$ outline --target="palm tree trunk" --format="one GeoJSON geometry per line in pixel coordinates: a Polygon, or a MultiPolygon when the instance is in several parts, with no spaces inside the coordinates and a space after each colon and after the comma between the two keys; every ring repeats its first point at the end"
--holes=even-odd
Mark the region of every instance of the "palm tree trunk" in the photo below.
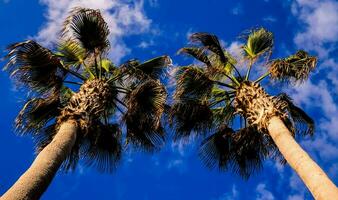
{"type": "Polygon", "coordinates": [[[58,132],[53,139],[38,155],[30,167],[17,181],[1,198],[1,200],[32,200],[39,199],[51,182],[62,163],[70,152],[76,140],[76,134],[78,128],[74,120],[69,120],[63,123],[62,123],[58,132]]]}
{"type": "Polygon", "coordinates": [[[310,191],[315,199],[320,200],[338,200],[338,190],[334,183],[330,180],[323,170],[318,166],[293,138],[288,128],[286,127],[281,119],[277,117],[272,117],[269,121],[268,126],[268,130],[270,135],[274,141],[277,146],[279,150],[290,165],[297,173],[303,181],[310,191]]]}

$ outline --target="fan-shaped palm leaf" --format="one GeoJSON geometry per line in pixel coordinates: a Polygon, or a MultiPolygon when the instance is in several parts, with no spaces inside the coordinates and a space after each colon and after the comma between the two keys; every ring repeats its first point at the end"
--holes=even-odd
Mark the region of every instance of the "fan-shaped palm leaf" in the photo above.
{"type": "Polygon", "coordinates": [[[174,98],[178,100],[181,99],[201,99],[201,98],[210,96],[210,94],[212,90],[213,85],[213,81],[209,79],[207,75],[204,71],[203,69],[197,67],[191,66],[187,66],[189,67],[183,67],[179,69],[176,75],[177,81],[177,85],[176,90],[174,96],[174,98]]]}
{"type": "Polygon", "coordinates": [[[181,48],[178,52],[180,54],[184,54],[189,55],[206,64],[207,66],[207,67],[211,68],[212,66],[207,54],[205,53],[205,49],[204,49],[200,47],[183,47],[185,48],[181,48]]]}
{"type": "Polygon", "coordinates": [[[247,41],[243,48],[245,56],[246,57],[251,60],[255,59],[259,56],[267,52],[271,51],[271,50],[273,46],[273,34],[265,29],[263,28],[259,28],[261,29],[253,30],[247,37],[247,41]]]}
{"type": "Polygon", "coordinates": [[[58,52],[55,54],[57,55],[61,57],[62,57],[62,61],[67,65],[77,65],[79,66],[84,60],[86,56],[86,51],[77,43],[71,40],[66,40],[68,41],[62,41],[59,43],[58,52]]]}
{"type": "Polygon", "coordinates": [[[122,132],[117,124],[109,124],[105,125],[100,122],[95,122],[92,126],[89,133],[85,139],[87,141],[87,145],[85,144],[82,150],[82,156],[84,157],[86,165],[93,165],[97,167],[99,171],[106,172],[111,172],[115,169],[118,162],[121,158],[122,148],[121,144],[121,140],[122,132]]]}
{"type": "Polygon", "coordinates": [[[163,129],[161,125],[161,117],[164,111],[165,104],[167,95],[166,91],[163,85],[158,81],[150,79],[149,80],[136,87],[131,93],[127,95],[126,100],[127,111],[124,117],[127,127],[127,140],[131,142],[138,147],[142,147],[146,150],[151,151],[155,149],[160,145],[162,145],[164,139],[163,134],[163,129]]]}
{"type": "Polygon", "coordinates": [[[218,55],[222,63],[226,63],[228,60],[226,56],[224,54],[223,50],[217,37],[217,36],[207,33],[195,33],[191,35],[190,38],[193,42],[201,42],[205,48],[206,48],[217,55],[218,55]]]}
{"type": "Polygon", "coordinates": [[[188,139],[193,130],[196,135],[201,134],[204,134],[210,130],[212,126],[213,118],[213,113],[209,107],[208,102],[204,101],[192,100],[185,100],[181,101],[178,101],[173,105],[170,113],[170,117],[171,123],[175,128],[175,135],[174,139],[188,139]]]}
{"type": "Polygon", "coordinates": [[[171,65],[172,63],[170,57],[166,56],[161,56],[150,60],[143,62],[145,63],[140,63],[139,61],[135,60],[131,60],[121,66],[122,71],[128,74],[133,78],[136,78],[137,80],[141,80],[149,78],[155,79],[159,79],[160,77],[163,73],[167,66],[171,65]]]}
{"type": "Polygon", "coordinates": [[[97,50],[101,52],[106,50],[109,46],[109,41],[108,39],[109,31],[107,23],[104,20],[99,10],[88,9],[82,8],[74,8],[71,12],[69,17],[65,21],[62,33],[63,38],[67,40],[68,39],[75,39],[80,42],[81,46],[89,52],[93,52],[97,50]]]}
{"type": "Polygon", "coordinates": [[[272,78],[276,80],[284,81],[289,82],[287,81],[292,81],[294,82],[307,80],[308,77],[310,72],[315,68],[317,61],[316,57],[312,56],[311,56],[306,52],[302,50],[300,50],[295,54],[283,59],[277,59],[271,62],[269,69],[272,78]]]}
{"type": "Polygon", "coordinates": [[[218,166],[219,170],[227,170],[228,168],[229,160],[232,159],[232,154],[231,147],[232,149],[233,138],[234,130],[226,126],[221,126],[216,133],[215,133],[204,140],[201,145],[199,151],[199,155],[201,159],[206,166],[211,169],[212,169],[218,166]]]}
{"type": "Polygon", "coordinates": [[[18,131],[23,134],[26,133],[31,133],[35,134],[39,132],[47,123],[49,121],[59,115],[61,103],[60,100],[59,92],[53,92],[49,97],[43,98],[34,98],[28,101],[24,106],[18,115],[16,119],[16,126],[18,131]]]}
{"type": "Polygon", "coordinates": [[[65,71],[62,71],[62,66],[59,59],[49,50],[43,47],[34,41],[28,39],[27,41],[16,43],[8,47],[9,52],[7,56],[10,60],[3,70],[7,70],[11,72],[11,75],[15,77],[20,85],[25,86],[37,92],[45,92],[51,89],[56,87],[60,87],[62,83],[62,79],[65,75],[65,71]]]}

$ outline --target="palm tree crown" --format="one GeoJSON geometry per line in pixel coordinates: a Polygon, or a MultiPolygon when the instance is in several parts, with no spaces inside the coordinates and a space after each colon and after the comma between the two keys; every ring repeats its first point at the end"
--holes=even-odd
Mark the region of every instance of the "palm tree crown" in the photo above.
{"type": "Polygon", "coordinates": [[[316,58],[301,50],[286,58],[276,59],[270,59],[273,46],[273,34],[262,27],[251,31],[245,36],[246,42],[242,47],[242,60],[237,60],[222,47],[217,37],[208,33],[195,33],[190,36],[193,45],[183,48],[178,52],[191,56],[203,64],[194,64],[179,68],[176,74],[177,84],[174,96],[175,102],[170,112],[171,121],[175,129],[175,139],[186,139],[193,135],[206,137],[200,146],[199,155],[208,168],[217,167],[221,170],[232,170],[245,178],[249,177],[251,173],[261,168],[262,161],[267,158],[275,158],[285,163],[284,159],[267,132],[267,124],[271,116],[279,116],[291,131],[294,137],[298,135],[312,135],[314,131],[314,122],[306,113],[292,103],[292,99],[287,95],[283,93],[276,96],[271,96],[266,93],[259,83],[268,76],[271,80],[289,83],[300,82],[306,79],[309,73],[316,66],[316,58]],[[250,76],[252,68],[265,66],[267,72],[254,81],[250,76]],[[239,68],[243,63],[247,65],[247,70],[245,74],[241,74],[239,68]],[[207,135],[210,131],[214,134],[207,135]]]}
{"type": "Polygon", "coordinates": [[[8,61],[6,68],[17,81],[18,85],[29,89],[30,97],[17,117],[16,122],[17,130],[23,134],[29,133],[34,136],[38,153],[50,143],[62,123],[70,119],[76,120],[80,129],[75,144],[63,165],[64,169],[71,169],[75,167],[78,160],[83,158],[88,165],[95,165],[102,171],[112,171],[121,157],[123,138],[135,146],[148,151],[152,151],[160,147],[163,142],[164,136],[161,120],[167,95],[166,91],[160,80],[160,76],[171,62],[169,56],[161,56],[142,63],[137,60],[131,60],[117,67],[106,57],[109,49],[109,31],[108,26],[97,9],[74,8],[71,12],[69,17],[64,22],[60,40],[56,49],[52,51],[31,40],[18,43],[9,46],[8,61]],[[126,126],[126,133],[123,137],[121,125],[116,122],[121,114],[126,126]]]}

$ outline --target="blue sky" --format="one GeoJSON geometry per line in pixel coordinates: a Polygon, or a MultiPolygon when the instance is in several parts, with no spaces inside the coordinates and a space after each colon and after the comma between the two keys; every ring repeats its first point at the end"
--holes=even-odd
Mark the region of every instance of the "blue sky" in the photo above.
{"type": "MultiPolygon", "coordinates": [[[[230,52],[237,55],[242,42],[237,36],[251,28],[263,26],[273,32],[275,37],[274,57],[283,57],[302,47],[319,57],[319,64],[309,81],[291,88],[285,87],[281,90],[288,92],[298,104],[315,119],[317,127],[314,138],[303,138],[300,143],[327,173],[334,182],[338,184],[338,94],[338,2],[333,0],[207,0],[142,0],[131,1],[123,0],[44,0],[36,1],[14,0],[0,0],[0,55],[5,55],[4,49],[8,44],[32,38],[49,47],[56,41],[58,29],[69,9],[78,5],[101,9],[111,29],[110,39],[112,46],[110,56],[117,64],[132,58],[145,59],[164,54],[172,56],[175,65],[185,64],[191,61],[176,55],[176,51],[187,43],[187,34],[200,31],[216,33],[230,52]]],[[[295,200],[312,198],[301,181],[288,165],[283,167],[271,160],[264,163],[264,168],[246,181],[233,174],[207,170],[201,163],[197,156],[196,149],[198,142],[186,144],[168,142],[164,149],[153,155],[127,151],[122,162],[114,174],[100,174],[94,169],[84,167],[80,164],[75,172],[58,174],[42,199],[157,199],[188,199],[221,200],[251,199],[264,200],[282,199],[295,200]]],[[[34,157],[33,143],[30,137],[20,137],[15,135],[12,128],[14,119],[26,97],[14,88],[6,73],[2,72],[0,76],[0,91],[2,95],[0,109],[0,195],[29,167],[34,157]]],[[[273,85],[269,88],[272,93],[277,92],[273,85]]]]}

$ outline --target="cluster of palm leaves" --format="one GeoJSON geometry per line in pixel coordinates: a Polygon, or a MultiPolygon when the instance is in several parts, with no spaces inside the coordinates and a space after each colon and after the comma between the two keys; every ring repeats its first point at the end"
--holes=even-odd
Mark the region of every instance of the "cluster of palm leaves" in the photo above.
{"type": "MultiPolygon", "coordinates": [[[[63,108],[69,104],[71,98],[85,82],[96,80],[104,80],[113,89],[109,96],[105,111],[91,121],[91,125],[83,133],[79,133],[74,147],[64,164],[65,170],[74,168],[79,159],[84,159],[88,165],[94,165],[104,171],[112,171],[120,159],[123,148],[122,139],[140,149],[151,152],[161,147],[164,141],[164,131],[162,120],[165,110],[169,110],[169,120],[175,132],[174,140],[204,137],[199,153],[205,164],[211,168],[217,167],[221,170],[231,169],[245,178],[261,167],[264,159],[272,157],[284,161],[270,136],[264,131],[249,123],[245,116],[240,114],[234,104],[234,100],[241,85],[246,82],[258,83],[268,76],[272,80],[290,83],[305,80],[311,70],[315,67],[316,58],[301,50],[289,57],[280,59],[270,60],[273,46],[273,34],[263,28],[251,30],[245,38],[246,42],[242,47],[244,60],[247,65],[247,72],[243,76],[238,68],[240,62],[224,49],[215,35],[204,33],[193,33],[190,38],[193,45],[183,48],[179,52],[193,57],[202,63],[181,67],[176,74],[177,86],[174,95],[174,104],[168,109],[166,102],[167,92],[159,78],[171,61],[168,56],[161,56],[142,63],[137,60],[130,60],[116,67],[107,57],[109,46],[109,29],[98,10],[75,8],[65,21],[57,48],[52,51],[31,40],[10,45],[8,55],[9,61],[6,68],[16,80],[18,84],[25,87],[29,92],[31,97],[24,106],[16,120],[17,129],[24,134],[30,133],[35,137],[38,152],[50,143],[57,131],[57,120],[63,108]],[[254,80],[250,80],[251,70],[256,67],[266,67],[266,73],[254,80]],[[126,126],[125,135],[118,120],[119,115],[126,126]]],[[[284,93],[275,97],[276,101],[284,103],[283,111],[286,116],[283,120],[294,135],[312,135],[314,130],[313,121],[306,113],[292,103],[292,99],[284,93]]]]}
{"type": "Polygon", "coordinates": [[[153,151],[160,147],[164,139],[161,121],[167,94],[163,85],[160,81],[160,76],[171,61],[168,56],[161,56],[147,61],[143,63],[137,60],[131,60],[119,66],[115,66],[107,57],[109,46],[109,31],[108,26],[97,9],[74,8],[64,23],[60,39],[54,51],[47,49],[33,40],[29,40],[11,45],[8,49],[9,53],[7,57],[9,61],[5,69],[17,80],[17,84],[29,91],[29,99],[26,103],[16,119],[16,127],[21,134],[33,134],[38,152],[50,143],[57,131],[57,122],[63,108],[69,103],[71,98],[85,82],[96,80],[102,80],[109,84],[112,91],[107,98],[108,102],[104,112],[92,120],[88,129],[78,134],[75,146],[63,165],[65,169],[74,169],[79,159],[83,159],[86,164],[96,166],[103,171],[112,171],[120,159],[123,148],[123,138],[137,148],[153,151]],[[126,134],[122,134],[122,128],[118,120],[120,117],[126,125],[126,134]]]}
{"type": "MultiPolygon", "coordinates": [[[[273,46],[273,34],[262,27],[251,31],[244,37],[246,41],[242,48],[242,60],[237,60],[221,46],[218,38],[214,35],[206,33],[195,33],[190,36],[192,45],[182,48],[179,52],[197,59],[201,63],[180,67],[176,74],[177,84],[174,96],[175,102],[172,106],[170,115],[172,124],[175,130],[175,139],[204,138],[199,151],[199,155],[208,168],[218,168],[222,170],[231,170],[246,178],[251,174],[261,168],[263,161],[268,158],[274,158],[286,163],[266,130],[261,130],[255,125],[248,123],[246,116],[239,112],[234,104],[235,99],[240,87],[244,83],[259,83],[269,76],[271,80],[292,83],[305,80],[316,63],[316,58],[309,55],[304,51],[298,51],[295,55],[285,58],[270,60],[273,46]],[[265,68],[267,72],[254,80],[250,80],[251,71],[255,68],[265,68]],[[239,68],[243,62],[247,69],[246,74],[241,74],[239,68]]],[[[274,97],[275,101],[284,104],[282,112],[286,115],[283,120],[294,136],[299,135],[312,135],[314,130],[314,121],[303,111],[294,105],[290,97],[283,93],[274,97]]]]}

